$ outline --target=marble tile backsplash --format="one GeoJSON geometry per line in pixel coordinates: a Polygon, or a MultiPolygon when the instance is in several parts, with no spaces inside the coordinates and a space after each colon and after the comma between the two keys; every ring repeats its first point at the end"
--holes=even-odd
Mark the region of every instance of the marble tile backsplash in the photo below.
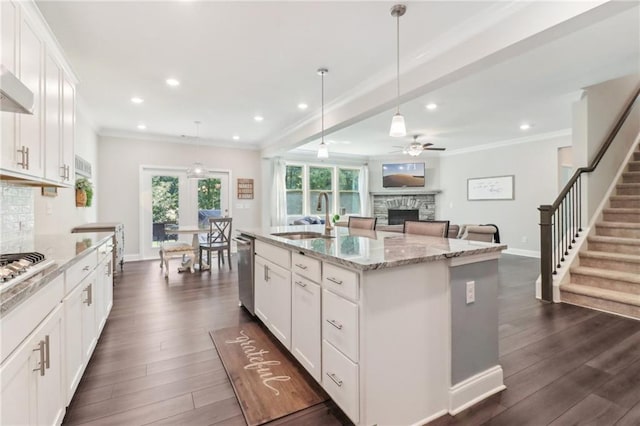
{"type": "Polygon", "coordinates": [[[3,245],[12,240],[18,239],[26,233],[32,233],[34,229],[34,195],[35,189],[32,187],[16,185],[4,181],[0,181],[0,239],[3,245]]]}

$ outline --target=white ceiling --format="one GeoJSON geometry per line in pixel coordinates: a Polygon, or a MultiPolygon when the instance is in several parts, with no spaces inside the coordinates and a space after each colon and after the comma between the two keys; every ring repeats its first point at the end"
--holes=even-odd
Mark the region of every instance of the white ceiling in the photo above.
{"type": "MultiPolygon", "coordinates": [[[[388,12],[394,2],[365,1],[355,2],[77,2],[38,1],[38,5],[80,78],[78,89],[100,133],[130,132],[169,138],[195,134],[194,120],[201,120],[200,137],[212,143],[224,143],[242,147],[260,146],[279,137],[285,130],[311,120],[319,121],[320,79],[315,70],[322,65],[330,68],[325,80],[325,105],[341,100],[370,80],[392,80],[395,72],[395,21],[388,12]],[[182,81],[179,88],[170,88],[163,82],[170,76],[182,81]],[[146,99],[140,106],[130,103],[132,95],[146,99]],[[266,117],[261,124],[252,119],[257,113],[266,117]],[[310,104],[305,112],[297,108],[298,102],[310,104]],[[135,129],[140,122],[148,127],[144,132],[135,129]],[[236,143],[231,138],[235,133],[241,137],[236,143]]],[[[517,127],[522,120],[530,120],[534,126],[529,133],[561,130],[570,126],[569,103],[577,98],[581,87],[638,70],[640,62],[638,6],[624,13],[516,57],[402,105],[410,132],[428,135],[434,143],[452,149],[523,136],[517,127]],[[427,112],[423,105],[432,100],[440,104],[438,111],[427,112]]],[[[402,65],[430,52],[438,42],[503,14],[513,4],[505,1],[471,2],[408,2],[408,12],[401,20],[402,65]]],[[[399,142],[386,136],[392,111],[385,111],[326,137],[339,142],[330,146],[332,152],[356,155],[383,155],[399,142]]]]}

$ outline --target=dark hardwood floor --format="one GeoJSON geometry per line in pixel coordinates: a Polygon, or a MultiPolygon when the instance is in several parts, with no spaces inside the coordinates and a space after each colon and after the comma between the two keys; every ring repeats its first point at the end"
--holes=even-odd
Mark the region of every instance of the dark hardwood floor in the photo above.
{"type": "MultiPolygon", "coordinates": [[[[128,263],[114,290],[114,306],[103,333],[64,420],[64,424],[136,425],[141,424],[196,425],[245,425],[244,420],[230,384],[207,331],[250,321],[250,316],[237,306],[237,273],[224,267],[211,273],[179,274],[173,268],[166,283],[157,261],[128,263]]],[[[538,260],[505,255],[500,261],[500,353],[507,389],[455,416],[444,416],[429,425],[436,425],[640,425],[640,322],[564,304],[543,304],[534,299],[533,284],[538,274],[538,260]]],[[[270,423],[276,425],[339,425],[348,423],[332,402],[326,402],[270,423]]]]}

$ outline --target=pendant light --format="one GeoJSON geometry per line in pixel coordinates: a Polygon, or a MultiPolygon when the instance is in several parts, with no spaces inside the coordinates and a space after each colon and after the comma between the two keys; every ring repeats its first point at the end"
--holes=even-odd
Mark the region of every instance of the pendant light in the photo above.
{"type": "Polygon", "coordinates": [[[400,22],[399,18],[405,14],[406,10],[406,6],[402,4],[395,4],[391,10],[391,15],[396,18],[397,22],[397,99],[397,107],[396,114],[393,116],[390,129],[390,136],[395,137],[402,137],[406,136],[406,127],[404,118],[400,113],[399,107],[400,105],[400,74],[399,70],[400,50],[400,22]]]}
{"type": "MultiPolygon", "coordinates": [[[[207,177],[206,167],[200,162],[196,160],[192,165],[187,171],[187,178],[192,179],[203,179],[207,177]]],[[[195,140],[198,141],[199,139],[199,125],[202,123],[199,121],[195,121],[196,129],[196,135],[195,140]]]]}
{"type": "Polygon", "coordinates": [[[321,77],[321,141],[320,145],[318,149],[317,158],[324,159],[329,158],[328,147],[324,141],[324,74],[328,73],[328,69],[324,68],[320,68],[316,71],[321,77]]]}

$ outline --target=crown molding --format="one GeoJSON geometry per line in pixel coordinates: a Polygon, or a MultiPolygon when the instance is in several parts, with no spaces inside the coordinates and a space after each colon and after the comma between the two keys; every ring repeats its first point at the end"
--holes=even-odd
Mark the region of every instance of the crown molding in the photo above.
{"type": "Polygon", "coordinates": [[[457,149],[439,153],[439,156],[446,157],[470,153],[501,148],[511,146],[544,140],[560,137],[572,136],[572,129],[564,129],[558,131],[550,132],[513,139],[490,143],[477,146],[457,149]]]}
{"type": "Polygon", "coordinates": [[[185,138],[168,135],[127,131],[117,129],[105,128],[101,128],[97,135],[101,137],[108,137],[124,139],[130,139],[171,143],[187,145],[198,145],[210,147],[244,150],[259,150],[259,146],[255,144],[242,144],[235,142],[215,141],[199,138],[185,138]]]}

